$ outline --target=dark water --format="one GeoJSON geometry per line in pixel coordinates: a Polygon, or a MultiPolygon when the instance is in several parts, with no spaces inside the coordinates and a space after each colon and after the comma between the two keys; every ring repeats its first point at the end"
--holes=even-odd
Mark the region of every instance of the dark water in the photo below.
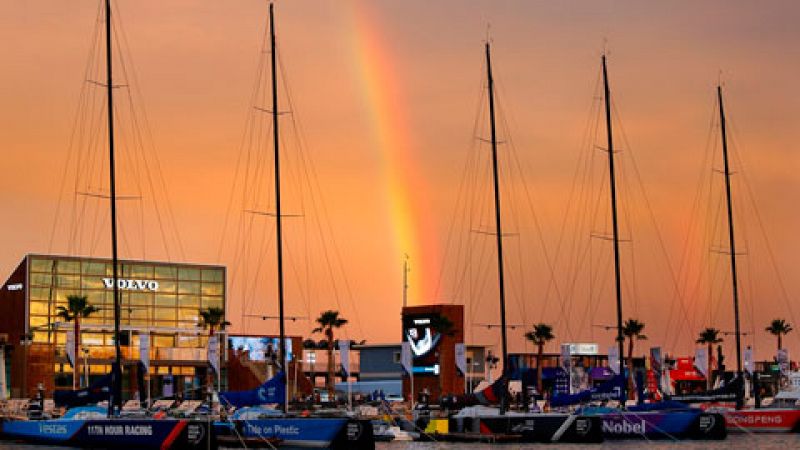
{"type": "MultiPolygon", "coordinates": [[[[547,444],[527,444],[523,445],[509,444],[497,444],[431,443],[402,442],[386,443],[377,443],[376,448],[380,450],[452,450],[464,448],[472,450],[484,450],[492,448],[515,449],[534,449],[548,446],[559,449],[570,450],[589,447],[599,449],[615,449],[619,448],[632,449],[644,448],[653,449],[675,448],[689,450],[719,449],[736,450],[762,449],[767,450],[783,450],[800,449],[800,434],[733,434],[723,441],[679,441],[675,442],[663,441],[630,440],[624,441],[608,441],[602,444],[593,445],[547,444]]],[[[64,450],[64,447],[45,446],[0,442],[0,450],[64,450]]]]}

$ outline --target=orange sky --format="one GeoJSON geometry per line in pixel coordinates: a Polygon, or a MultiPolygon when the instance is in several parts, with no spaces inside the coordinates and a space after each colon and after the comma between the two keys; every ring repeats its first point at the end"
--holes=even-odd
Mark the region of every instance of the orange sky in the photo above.
{"type": "MultiPolygon", "coordinates": [[[[800,33],[795,24],[800,8],[792,2],[672,2],[664,6],[638,1],[536,2],[519,1],[355,2],[294,0],[276,3],[280,49],[310,157],[314,162],[357,312],[348,300],[340,309],[355,322],[347,334],[377,343],[398,340],[403,252],[411,257],[412,302],[452,301],[455,291],[445,277],[435,299],[439,269],[457,266],[444,252],[462,172],[470,147],[483,73],[483,46],[488,24],[494,47],[495,73],[511,136],[524,165],[549,253],[555,251],[592,98],[603,42],[607,39],[614,98],[635,157],[673,265],[677,266],[689,222],[700,219],[688,215],[701,168],[715,85],[721,69],[735,135],[789,298],[796,301],[800,287],[797,197],[800,190],[800,127],[800,93],[795,86],[800,64],[800,33]]],[[[146,110],[187,261],[231,264],[217,255],[266,20],[266,2],[257,0],[231,2],[118,0],[142,97],[138,105],[146,110]]],[[[0,239],[0,265],[9,273],[25,252],[47,252],[97,6],[92,0],[22,2],[4,0],[0,2],[0,99],[1,203],[5,212],[0,239]]],[[[547,283],[537,245],[521,248],[537,270],[513,279],[525,279],[525,306],[510,300],[511,322],[551,321],[560,339],[591,340],[610,346],[611,336],[599,329],[565,330],[559,306],[537,297],[547,283]]],[[[775,342],[761,330],[774,316],[790,318],[767,264],[753,263],[747,275],[766,287],[744,294],[744,329],[755,329],[759,355],[771,353],[775,342]]],[[[643,263],[638,270],[640,297],[628,304],[647,325],[652,344],[659,344],[672,333],[664,328],[665,295],[671,286],[654,265],[643,263]]],[[[488,288],[476,308],[474,322],[496,322],[496,299],[488,288]]],[[[704,320],[702,304],[693,309],[697,325],[731,329],[727,302],[715,319],[704,320]]],[[[497,344],[496,331],[472,329],[476,343],[497,344]]],[[[169,259],[153,235],[146,252],[151,259],[169,259]]],[[[612,321],[611,299],[601,308],[595,323],[612,321]]],[[[754,233],[745,258],[758,256],[756,227],[741,227],[754,233]]],[[[694,334],[683,332],[677,351],[687,352],[694,334]]],[[[334,307],[322,291],[311,308],[334,307]]],[[[273,332],[274,324],[251,323],[249,331],[273,332]]],[[[518,330],[511,335],[512,351],[525,348],[518,330]]],[[[306,334],[308,322],[289,325],[289,332],[306,334]]],[[[241,305],[229,299],[235,326],[241,305]]],[[[66,253],[67,242],[57,241],[53,250],[66,253]]],[[[653,233],[638,236],[643,241],[655,242],[653,233]]],[[[512,231],[535,233],[529,224],[512,231]]],[[[794,350],[800,331],[787,340],[794,350]]],[[[576,293],[574,310],[584,310],[576,293]]]]}

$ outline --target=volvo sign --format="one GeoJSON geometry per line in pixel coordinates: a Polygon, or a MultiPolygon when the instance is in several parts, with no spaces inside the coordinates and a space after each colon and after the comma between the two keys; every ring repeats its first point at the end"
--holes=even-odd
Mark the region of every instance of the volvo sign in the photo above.
{"type": "MultiPolygon", "coordinates": [[[[117,279],[117,287],[122,290],[145,291],[157,291],[159,288],[159,284],[157,281],[149,280],[119,279],[117,279]]],[[[113,289],[113,278],[102,278],[106,289],[113,289]]]]}

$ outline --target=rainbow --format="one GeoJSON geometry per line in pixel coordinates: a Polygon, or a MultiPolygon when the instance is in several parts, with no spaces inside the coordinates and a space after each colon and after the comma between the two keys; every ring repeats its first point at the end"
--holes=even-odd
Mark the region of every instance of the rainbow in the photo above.
{"type": "Polygon", "coordinates": [[[401,277],[401,262],[404,254],[408,254],[412,268],[409,279],[409,304],[432,303],[439,264],[439,252],[434,223],[426,197],[429,189],[417,169],[418,165],[414,154],[413,135],[408,118],[408,108],[405,104],[401,81],[397,78],[391,53],[380,31],[380,18],[369,9],[368,2],[348,2],[347,14],[354,68],[362,88],[363,99],[369,111],[371,133],[375,148],[379,151],[385,183],[386,202],[393,235],[393,249],[397,259],[397,275],[401,277]]]}

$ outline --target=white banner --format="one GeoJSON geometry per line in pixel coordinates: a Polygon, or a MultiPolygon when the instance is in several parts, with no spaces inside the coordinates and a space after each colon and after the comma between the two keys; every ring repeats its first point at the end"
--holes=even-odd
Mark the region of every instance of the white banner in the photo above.
{"type": "Polygon", "coordinates": [[[140,359],[145,368],[145,372],[149,372],[150,364],[150,338],[149,334],[139,334],[139,343],[140,359]]]}
{"type": "Polygon", "coordinates": [[[208,359],[211,365],[217,374],[221,373],[220,372],[219,367],[219,340],[217,335],[209,337],[208,344],[208,359]]]}
{"type": "Polygon", "coordinates": [[[708,376],[708,356],[706,348],[697,348],[695,354],[694,367],[701,373],[706,377],[708,376]]]}
{"type": "Polygon", "coordinates": [[[753,350],[749,345],[743,352],[744,366],[744,370],[752,375],[754,371],[754,367],[753,350]]]}
{"type": "Polygon", "coordinates": [[[569,373],[569,369],[571,366],[571,348],[570,344],[561,344],[561,367],[569,373]]]}
{"type": "Polygon", "coordinates": [[[68,357],[68,361],[73,368],[75,365],[75,337],[74,330],[71,329],[66,331],[66,340],[65,344],[67,357],[68,357]]]}
{"type": "Polygon", "coordinates": [[[344,372],[349,378],[350,375],[350,363],[349,359],[350,353],[350,348],[351,340],[339,340],[340,361],[341,365],[344,372]]]}
{"type": "Polygon", "coordinates": [[[618,375],[620,374],[620,363],[619,346],[611,346],[608,351],[608,361],[609,367],[611,371],[618,375]]]}
{"type": "Polygon", "coordinates": [[[789,357],[789,353],[787,349],[779,349],[777,352],[777,362],[780,368],[781,376],[788,376],[790,370],[789,357]]]}
{"type": "Polygon", "coordinates": [[[456,366],[463,376],[467,376],[466,347],[464,343],[455,343],[455,362],[456,366]]]}
{"type": "Polygon", "coordinates": [[[413,363],[411,347],[410,342],[404,341],[401,345],[401,364],[406,372],[410,375],[413,373],[413,363]]]}

